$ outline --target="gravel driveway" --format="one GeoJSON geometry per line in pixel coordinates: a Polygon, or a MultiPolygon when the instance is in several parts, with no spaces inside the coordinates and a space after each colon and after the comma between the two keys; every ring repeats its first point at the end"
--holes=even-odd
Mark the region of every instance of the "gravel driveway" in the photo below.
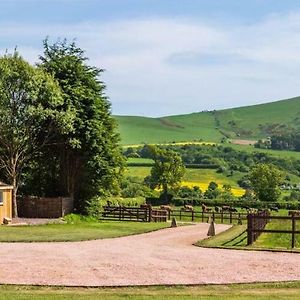
{"type": "MultiPolygon", "coordinates": [[[[255,282],[300,280],[300,254],[232,250],[208,249],[196,247],[191,244],[207,236],[208,224],[201,223],[197,225],[166,229],[146,234],[110,239],[81,242],[51,243],[0,243],[0,283],[15,284],[59,285],[74,286],[111,286],[134,285],[181,284],[225,283],[255,282]]],[[[217,225],[215,229],[219,232],[226,229],[228,225],[217,225]]]]}

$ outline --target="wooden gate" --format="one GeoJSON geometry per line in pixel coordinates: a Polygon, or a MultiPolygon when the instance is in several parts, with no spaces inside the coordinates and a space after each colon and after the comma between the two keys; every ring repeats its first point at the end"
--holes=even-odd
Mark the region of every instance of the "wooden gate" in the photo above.
{"type": "Polygon", "coordinates": [[[109,220],[130,221],[150,222],[151,220],[151,210],[148,208],[131,207],[119,206],[105,206],[103,207],[104,211],[102,213],[102,219],[109,220]]]}
{"type": "Polygon", "coordinates": [[[168,217],[166,210],[152,209],[149,207],[136,207],[114,206],[104,206],[101,219],[106,220],[126,221],[155,222],[166,222],[168,217]]]}

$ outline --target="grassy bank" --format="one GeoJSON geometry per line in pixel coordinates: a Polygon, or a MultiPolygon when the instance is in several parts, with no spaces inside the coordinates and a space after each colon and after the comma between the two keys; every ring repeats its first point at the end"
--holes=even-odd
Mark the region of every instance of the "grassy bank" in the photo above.
{"type": "Polygon", "coordinates": [[[164,286],[154,287],[135,287],[113,288],[75,288],[53,287],[16,286],[0,286],[0,299],[21,299],[25,300],[30,299],[56,299],[60,300],[65,299],[89,299],[116,300],[123,299],[142,300],[146,299],[148,300],[157,299],[172,300],[176,299],[185,300],[208,299],[212,300],[217,299],[228,299],[232,300],[239,299],[243,300],[254,299],[299,299],[300,289],[300,282],[290,282],[286,283],[252,284],[216,285],[192,286],[172,286],[168,287],[164,286]]]}
{"type": "Polygon", "coordinates": [[[167,223],[153,223],[131,222],[101,221],[91,220],[87,221],[81,220],[75,220],[65,224],[54,224],[31,226],[18,226],[16,227],[0,226],[0,242],[53,242],[74,241],[78,241],[100,239],[117,237],[143,233],[164,228],[170,225],[167,223]]]}
{"type": "MultiPolygon", "coordinates": [[[[264,233],[260,235],[253,245],[247,247],[247,225],[237,225],[213,237],[200,241],[195,245],[203,247],[226,248],[238,249],[257,250],[261,250],[292,251],[296,252],[300,252],[300,235],[296,235],[296,239],[295,248],[291,249],[291,234],[264,233]]],[[[274,220],[268,224],[267,223],[266,229],[272,229],[276,230],[283,229],[290,229],[289,223],[282,221],[274,221],[274,220]]],[[[298,224],[296,229],[299,230],[300,224],[298,224]]]]}

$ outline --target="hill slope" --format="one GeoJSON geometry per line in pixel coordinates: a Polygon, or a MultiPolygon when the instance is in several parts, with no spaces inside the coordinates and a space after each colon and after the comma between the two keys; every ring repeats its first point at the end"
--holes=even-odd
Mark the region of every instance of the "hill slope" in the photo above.
{"type": "Polygon", "coordinates": [[[161,143],[199,140],[215,142],[219,142],[222,137],[234,138],[251,139],[265,138],[275,132],[283,132],[291,128],[300,128],[300,97],[289,99],[264,104],[207,112],[202,112],[183,115],[170,116],[161,118],[152,118],[132,116],[115,116],[118,123],[122,141],[120,142],[125,145],[145,143],[161,143]]]}

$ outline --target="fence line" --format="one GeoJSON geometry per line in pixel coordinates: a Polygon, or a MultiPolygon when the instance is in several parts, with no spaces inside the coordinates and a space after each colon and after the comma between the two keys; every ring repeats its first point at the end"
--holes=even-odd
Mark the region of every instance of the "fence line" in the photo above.
{"type": "Polygon", "coordinates": [[[223,224],[224,220],[229,220],[229,223],[233,223],[233,221],[238,221],[247,220],[247,214],[243,213],[231,212],[206,212],[202,211],[198,212],[193,210],[171,210],[173,211],[168,211],[168,217],[169,221],[172,217],[176,217],[180,219],[179,220],[185,219],[189,219],[193,222],[198,220],[202,222],[203,222],[210,217],[213,221],[218,220],[223,224]]]}
{"type": "Polygon", "coordinates": [[[106,220],[130,221],[151,222],[167,222],[167,210],[153,209],[149,207],[136,207],[114,206],[104,206],[101,219],[106,220]]]}
{"type": "Polygon", "coordinates": [[[261,213],[255,214],[249,214],[247,220],[248,218],[247,233],[247,245],[250,245],[254,243],[260,235],[262,233],[278,233],[291,234],[291,248],[295,247],[296,234],[300,234],[300,230],[296,230],[296,221],[300,221],[300,216],[290,215],[292,216],[272,216],[267,212],[261,213]],[[272,220],[291,220],[291,230],[281,230],[265,229],[266,224],[272,220]]]}

